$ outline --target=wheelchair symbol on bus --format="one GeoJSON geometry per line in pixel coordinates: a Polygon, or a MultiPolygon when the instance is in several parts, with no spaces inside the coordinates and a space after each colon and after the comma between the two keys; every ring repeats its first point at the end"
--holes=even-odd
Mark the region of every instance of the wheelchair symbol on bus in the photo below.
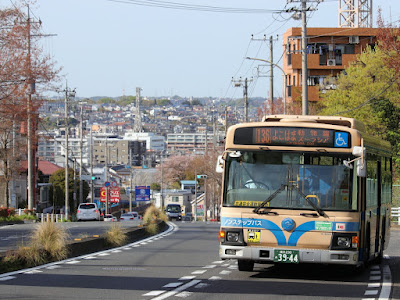
{"type": "Polygon", "coordinates": [[[348,147],[349,133],[345,132],[335,132],[335,147],[340,147],[344,148],[348,147]]]}

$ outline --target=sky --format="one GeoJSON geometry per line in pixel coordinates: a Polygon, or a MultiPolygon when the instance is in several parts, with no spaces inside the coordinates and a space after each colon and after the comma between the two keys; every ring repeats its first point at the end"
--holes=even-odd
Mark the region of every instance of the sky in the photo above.
{"type": "MultiPolygon", "coordinates": [[[[133,4],[152,2],[147,0],[39,0],[31,9],[33,18],[41,18],[43,33],[52,35],[41,40],[43,50],[51,56],[62,69],[63,81],[67,81],[69,87],[76,88],[76,96],[81,97],[135,95],[137,86],[142,88],[141,96],[156,97],[178,95],[182,97],[199,97],[238,98],[242,97],[243,89],[232,86],[232,76],[235,80],[254,77],[249,86],[249,97],[268,97],[270,81],[268,77],[257,77],[257,62],[246,60],[245,57],[254,57],[270,60],[269,37],[274,36],[274,63],[282,66],[282,35],[289,27],[301,27],[301,22],[291,17],[292,13],[278,13],[272,11],[280,11],[292,7],[300,7],[300,2],[288,4],[286,0],[158,0],[164,6],[171,2],[175,3],[230,8],[246,8],[248,13],[228,13],[226,8],[220,12],[174,9],[133,4]],[[257,10],[258,13],[250,13],[248,9],[257,10]],[[262,41],[265,35],[268,41],[262,41]]],[[[315,11],[308,13],[308,27],[338,27],[338,0],[326,0],[317,6],[315,11]]],[[[378,6],[382,9],[384,20],[398,21],[400,16],[400,0],[373,0],[373,22],[375,28],[378,6]]],[[[275,67],[274,74],[274,97],[282,96],[282,72],[275,67]]],[[[0,6],[10,6],[12,0],[2,0],[0,6]]],[[[315,6],[315,1],[308,4],[315,6]]]]}

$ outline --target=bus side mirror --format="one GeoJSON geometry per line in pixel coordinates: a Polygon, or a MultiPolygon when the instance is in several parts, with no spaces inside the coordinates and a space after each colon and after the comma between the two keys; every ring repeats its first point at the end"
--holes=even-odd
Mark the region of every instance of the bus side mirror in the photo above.
{"type": "Polygon", "coordinates": [[[223,159],[222,155],[220,155],[220,157],[219,155],[217,159],[216,172],[219,173],[223,173],[224,160],[223,159]]]}

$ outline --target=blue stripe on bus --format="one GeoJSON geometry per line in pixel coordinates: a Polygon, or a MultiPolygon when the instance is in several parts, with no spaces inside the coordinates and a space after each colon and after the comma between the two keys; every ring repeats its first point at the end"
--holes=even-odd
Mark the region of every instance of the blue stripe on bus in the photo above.
{"type": "MultiPolygon", "coordinates": [[[[240,218],[221,217],[221,227],[227,227],[250,228],[257,228],[269,230],[274,235],[277,240],[278,245],[285,246],[296,246],[298,241],[303,234],[309,231],[316,230],[316,222],[314,221],[307,222],[300,225],[292,232],[289,238],[288,242],[286,242],[286,238],[284,234],[282,229],[276,224],[269,220],[262,219],[240,218]]],[[[360,222],[332,222],[332,230],[325,230],[329,232],[333,231],[348,232],[360,231],[360,222]]],[[[320,231],[325,231],[323,230],[317,230],[320,231]]]]}

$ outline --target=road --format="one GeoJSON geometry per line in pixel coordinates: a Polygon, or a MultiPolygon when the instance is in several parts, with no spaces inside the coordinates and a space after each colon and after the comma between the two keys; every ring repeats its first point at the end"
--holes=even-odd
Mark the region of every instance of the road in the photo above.
{"type": "MultiPolygon", "coordinates": [[[[39,223],[32,223],[30,224],[20,224],[0,226],[0,252],[2,252],[13,249],[22,244],[26,244],[28,243],[32,232],[39,223]]],[[[56,224],[65,228],[69,234],[70,239],[89,237],[95,235],[100,235],[106,232],[110,228],[113,223],[111,222],[87,221],[89,222],[61,222],[56,224]]],[[[117,222],[123,227],[137,227],[141,221],[130,221],[128,222],[117,222]]]]}
{"type": "Polygon", "coordinates": [[[380,266],[371,266],[362,273],[352,273],[347,269],[339,267],[311,265],[282,266],[264,265],[256,265],[254,272],[238,272],[235,261],[220,261],[218,255],[218,243],[217,238],[218,224],[176,222],[171,224],[171,228],[167,232],[127,246],[23,271],[0,275],[0,299],[149,299],[154,300],[186,298],[190,300],[205,299],[225,300],[242,299],[376,299],[388,299],[392,281],[394,288],[392,292],[393,298],[399,298],[398,286],[399,280],[399,255],[397,250],[400,242],[400,231],[392,231],[391,246],[386,252],[386,257],[380,266]],[[385,274],[389,265],[393,273],[385,274]]]}

